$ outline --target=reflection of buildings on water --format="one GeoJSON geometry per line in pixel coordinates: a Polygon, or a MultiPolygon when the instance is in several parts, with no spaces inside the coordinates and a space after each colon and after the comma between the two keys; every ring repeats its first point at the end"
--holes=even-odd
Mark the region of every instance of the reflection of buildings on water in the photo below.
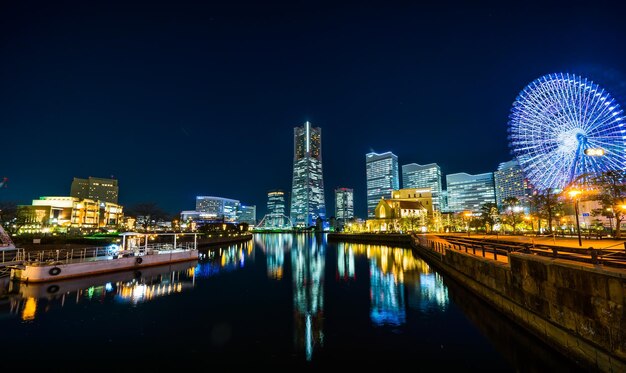
{"type": "Polygon", "coordinates": [[[143,268],[139,271],[128,271],[95,276],[91,276],[54,282],[40,283],[9,282],[9,314],[17,316],[26,321],[35,319],[37,314],[63,308],[71,304],[79,304],[83,302],[104,302],[108,301],[127,302],[135,304],[148,301],[158,297],[181,292],[195,286],[195,262],[188,262],[169,265],[143,268]]]}
{"type": "Polygon", "coordinates": [[[379,245],[348,243],[338,243],[338,271],[342,279],[341,272],[345,273],[345,268],[351,268],[345,261],[351,255],[366,255],[370,263],[370,287],[371,305],[370,314],[372,322],[378,325],[400,325],[406,322],[406,303],[412,309],[425,310],[430,307],[445,308],[449,301],[446,287],[441,276],[431,270],[427,263],[418,257],[415,257],[410,249],[395,248],[379,245]]]}
{"type": "Polygon", "coordinates": [[[267,264],[267,274],[268,278],[280,280],[283,276],[283,272],[285,251],[291,250],[293,239],[293,234],[256,234],[254,240],[256,245],[261,248],[266,256],[267,264]]]}
{"type": "Polygon", "coordinates": [[[371,300],[370,317],[373,323],[379,325],[403,325],[406,321],[406,314],[404,296],[404,286],[390,273],[384,273],[377,265],[375,259],[370,259],[370,296],[371,300]]]}
{"type": "Polygon", "coordinates": [[[210,277],[221,273],[234,271],[244,267],[247,261],[254,261],[254,245],[249,241],[231,245],[225,248],[215,249],[201,252],[199,255],[199,262],[195,269],[196,273],[196,277],[203,278],[210,277]]]}
{"type": "Polygon", "coordinates": [[[350,280],[355,278],[355,264],[354,249],[349,243],[347,248],[346,244],[342,242],[337,244],[337,275],[338,279],[346,281],[350,280]]]}
{"type": "Polygon", "coordinates": [[[297,244],[291,251],[291,255],[294,291],[293,295],[294,305],[294,324],[295,333],[294,340],[297,350],[304,350],[307,360],[311,360],[316,346],[322,346],[324,337],[323,330],[324,275],[325,259],[325,245],[321,236],[309,235],[299,235],[297,244]]]}
{"type": "Polygon", "coordinates": [[[447,306],[449,301],[448,292],[448,288],[444,285],[442,276],[437,273],[429,273],[427,274],[420,274],[419,283],[419,292],[419,309],[424,310],[435,307],[444,310],[447,306]]]}

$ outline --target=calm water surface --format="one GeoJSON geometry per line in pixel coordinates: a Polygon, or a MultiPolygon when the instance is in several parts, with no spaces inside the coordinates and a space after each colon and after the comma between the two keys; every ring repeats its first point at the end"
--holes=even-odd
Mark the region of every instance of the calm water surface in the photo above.
{"type": "Polygon", "coordinates": [[[259,366],[312,368],[342,365],[384,364],[390,368],[408,363],[418,368],[435,368],[444,370],[537,371],[576,371],[576,366],[533,337],[513,325],[455,283],[444,278],[409,250],[378,245],[327,243],[324,235],[263,234],[255,236],[254,241],[203,251],[200,261],[39,285],[4,284],[0,306],[0,351],[7,366],[30,367],[54,362],[52,370],[82,371],[88,367],[100,367],[183,368],[200,362],[205,368],[226,365],[232,369],[249,365],[259,366]]]}

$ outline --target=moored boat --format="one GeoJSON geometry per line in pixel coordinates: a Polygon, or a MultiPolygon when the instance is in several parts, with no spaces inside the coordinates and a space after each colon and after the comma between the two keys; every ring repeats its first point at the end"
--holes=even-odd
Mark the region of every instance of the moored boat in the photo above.
{"type": "Polygon", "coordinates": [[[177,238],[184,234],[158,234],[154,235],[135,233],[122,233],[123,240],[121,247],[110,248],[105,255],[95,255],[91,257],[84,256],[77,258],[68,256],[64,259],[59,260],[59,258],[44,260],[42,255],[41,259],[25,260],[19,265],[11,266],[11,279],[26,282],[47,282],[70,278],[127,270],[136,270],[141,268],[179,262],[198,260],[197,237],[194,233],[194,242],[177,243],[177,238]],[[149,237],[174,236],[174,243],[163,243],[149,244],[149,237]]]}

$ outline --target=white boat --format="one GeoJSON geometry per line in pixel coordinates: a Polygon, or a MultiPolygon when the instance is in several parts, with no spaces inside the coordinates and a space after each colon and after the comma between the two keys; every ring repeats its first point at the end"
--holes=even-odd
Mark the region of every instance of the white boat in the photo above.
{"type": "Polygon", "coordinates": [[[121,234],[123,238],[121,247],[111,250],[105,255],[97,256],[97,250],[92,257],[82,255],[79,259],[72,255],[60,260],[59,255],[54,259],[45,260],[43,254],[39,259],[31,260],[24,260],[21,265],[11,266],[11,279],[26,282],[47,282],[83,276],[94,275],[110,272],[129,270],[137,270],[141,268],[179,262],[198,260],[197,235],[193,233],[194,239],[193,243],[177,244],[177,238],[186,234],[145,234],[129,232],[121,234]],[[174,236],[174,244],[149,244],[149,238],[156,236],[174,236]]]}

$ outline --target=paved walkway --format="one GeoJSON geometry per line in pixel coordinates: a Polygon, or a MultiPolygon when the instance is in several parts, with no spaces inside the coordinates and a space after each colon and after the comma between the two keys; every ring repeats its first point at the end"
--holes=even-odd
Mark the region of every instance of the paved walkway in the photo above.
{"type": "MultiPolygon", "coordinates": [[[[590,239],[582,238],[582,247],[579,243],[577,237],[557,237],[510,235],[496,235],[470,234],[469,238],[481,238],[513,242],[532,243],[539,245],[545,245],[588,249],[588,248],[592,247],[595,249],[623,249],[625,248],[624,244],[626,239],[614,239],[610,238],[594,239],[590,239]]],[[[447,233],[442,235],[465,237],[467,237],[467,233],[447,233]]]]}

